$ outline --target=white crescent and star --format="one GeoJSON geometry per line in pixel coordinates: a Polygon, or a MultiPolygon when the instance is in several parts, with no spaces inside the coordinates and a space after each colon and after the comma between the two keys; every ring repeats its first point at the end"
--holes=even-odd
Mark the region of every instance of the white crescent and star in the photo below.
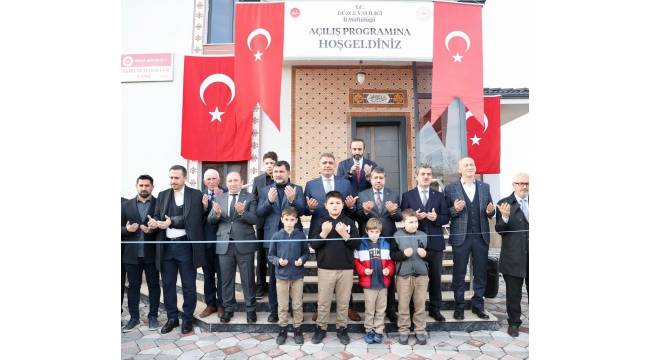
{"type": "MultiPolygon", "coordinates": [[[[256,36],[260,35],[265,37],[266,41],[266,46],[264,50],[268,49],[271,43],[271,39],[272,39],[270,34],[266,29],[262,28],[258,28],[254,30],[248,35],[247,42],[247,43],[249,50],[253,51],[251,47],[251,42],[255,36],[256,36]]],[[[255,61],[260,61],[263,54],[263,53],[258,50],[254,55],[255,59],[255,61]]]]}
{"type": "MultiPolygon", "coordinates": [[[[449,47],[449,43],[453,38],[458,37],[464,40],[466,45],[466,48],[465,53],[470,49],[471,43],[469,36],[464,32],[459,30],[456,30],[449,32],[445,38],[445,47],[446,47],[448,51],[450,51],[449,47]]],[[[462,60],[463,56],[456,52],[457,53],[451,57],[454,59],[454,62],[462,62],[462,60]]]]}
{"type": "MultiPolygon", "coordinates": [[[[484,114],[484,129],[483,133],[485,133],[487,131],[489,123],[489,120],[486,114],[484,114]]],[[[466,114],[466,121],[471,117],[473,117],[474,116],[472,112],[471,111],[467,111],[466,114]]]]}
{"type": "MultiPolygon", "coordinates": [[[[231,94],[230,99],[227,104],[228,106],[232,102],[235,96],[235,84],[233,80],[228,76],[224,74],[219,73],[217,74],[213,74],[207,77],[203,81],[200,86],[200,97],[205,106],[206,104],[204,97],[205,90],[212,84],[217,83],[222,83],[226,85],[229,89],[231,94]]],[[[211,122],[217,120],[221,123],[221,117],[225,112],[220,112],[218,106],[216,106],[214,112],[209,112],[212,116],[211,122]]]]}

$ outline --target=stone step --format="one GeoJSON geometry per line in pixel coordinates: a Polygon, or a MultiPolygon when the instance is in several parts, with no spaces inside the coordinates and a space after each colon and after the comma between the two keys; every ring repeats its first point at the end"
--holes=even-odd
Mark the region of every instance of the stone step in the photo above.
{"type": "MultiPolygon", "coordinates": [[[[317,305],[317,293],[303,293],[303,311],[307,311],[312,312],[316,311],[317,305]]],[[[358,311],[364,311],[364,296],[363,292],[352,292],[353,299],[352,308],[358,311]]],[[[454,299],[452,291],[443,291],[441,309],[454,309],[454,299]]],[[[238,290],[236,285],[235,298],[236,300],[235,311],[244,311],[245,307],[244,295],[241,289],[238,290]]],[[[266,312],[270,311],[269,305],[268,294],[256,300],[256,310],[266,312]]],[[[197,280],[197,299],[205,303],[204,286],[203,281],[197,280]]],[[[182,294],[182,284],[181,286],[180,276],[177,280],[176,288],[177,294],[182,294]]],[[[470,300],[474,292],[470,290],[465,292],[465,300],[470,300]]],[[[335,302],[331,306],[333,312],[335,308],[335,302]]],[[[471,304],[466,302],[466,307],[469,308],[471,304]]],[[[427,292],[427,307],[429,302],[427,292]]],[[[396,300],[400,299],[396,293],[396,300]]]]}
{"type": "MultiPolygon", "coordinates": [[[[253,332],[274,333],[278,331],[277,323],[267,323],[268,312],[257,312],[258,321],[253,324],[246,323],[246,312],[235,312],[233,317],[229,323],[221,323],[216,313],[204,318],[197,317],[206,306],[203,301],[198,301],[194,313],[194,325],[206,331],[215,332],[253,332]]],[[[499,329],[498,318],[486,311],[490,318],[486,320],[479,319],[476,315],[467,310],[465,312],[465,319],[460,321],[453,319],[453,310],[442,310],[441,312],[446,318],[447,322],[437,322],[427,316],[427,331],[464,331],[468,332],[480,330],[495,330],[499,329]]],[[[357,322],[348,320],[348,332],[364,333],[363,318],[364,314],[361,312],[362,320],[357,322]]],[[[313,312],[304,312],[303,331],[314,331],[316,326],[315,322],[311,320],[313,312]]],[[[330,313],[328,332],[335,332],[335,313],[330,313]]],[[[391,323],[386,319],[385,333],[397,332],[396,324],[391,323]]],[[[141,298],[148,302],[148,288],[143,284],[141,291],[141,298]]],[[[177,304],[180,312],[182,313],[183,295],[177,293],[177,304]]],[[[164,311],[164,299],[161,293],[161,311],[164,311]]]]}
{"type": "MultiPolygon", "coordinates": [[[[305,276],[304,278],[303,293],[318,293],[318,277],[314,275],[311,276],[305,276]]],[[[452,274],[445,274],[441,276],[441,291],[452,291],[452,274]]],[[[354,274],[353,282],[352,293],[362,293],[363,289],[358,284],[358,276],[354,274]]],[[[238,271],[235,275],[235,287],[236,291],[241,291],[241,279],[238,271]]],[[[466,273],[465,280],[465,289],[466,291],[470,289],[470,275],[466,273]]],[[[269,279],[269,276],[265,277],[268,284],[269,279]]]]}
{"type": "MultiPolygon", "coordinates": [[[[305,272],[305,276],[317,276],[317,262],[314,260],[308,260],[304,266],[305,272]]],[[[443,260],[442,269],[442,274],[444,275],[453,273],[453,260],[443,260]]],[[[197,268],[197,279],[203,281],[205,278],[203,271],[203,268],[197,268]]],[[[257,262],[255,262],[255,266],[257,266],[257,262]]]]}

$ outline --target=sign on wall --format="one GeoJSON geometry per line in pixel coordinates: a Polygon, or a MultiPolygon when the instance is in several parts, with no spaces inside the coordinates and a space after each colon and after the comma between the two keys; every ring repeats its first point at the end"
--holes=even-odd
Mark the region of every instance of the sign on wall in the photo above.
{"type": "Polygon", "coordinates": [[[370,1],[285,1],[284,60],[318,59],[327,60],[368,60],[432,61],[433,30],[433,3],[429,1],[388,2],[370,1]]]}
{"type": "Polygon", "coordinates": [[[136,82],[159,81],[173,81],[173,53],[158,53],[156,54],[123,54],[121,58],[122,82],[136,82]]]}

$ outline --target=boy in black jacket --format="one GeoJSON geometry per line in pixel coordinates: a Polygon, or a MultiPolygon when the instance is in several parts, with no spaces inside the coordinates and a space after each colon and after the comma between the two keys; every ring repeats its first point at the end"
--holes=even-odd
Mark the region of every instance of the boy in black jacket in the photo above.
{"type": "Polygon", "coordinates": [[[321,342],[326,335],[327,320],[334,292],[336,294],[337,314],[337,336],[342,344],[346,345],[351,341],[347,332],[347,316],[353,281],[354,258],[353,254],[359,245],[359,235],[354,221],[342,213],[343,205],[343,195],[337,191],[331,191],[326,194],[325,207],[329,214],[314,222],[314,231],[316,235],[311,242],[311,247],[315,249],[318,267],[318,310],[317,327],[311,343],[317,344],[321,342]]]}

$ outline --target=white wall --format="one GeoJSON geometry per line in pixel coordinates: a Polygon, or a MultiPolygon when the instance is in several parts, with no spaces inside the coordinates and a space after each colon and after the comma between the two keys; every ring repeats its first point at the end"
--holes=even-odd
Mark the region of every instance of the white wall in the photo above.
{"type": "Polygon", "coordinates": [[[533,1],[527,0],[488,0],[483,9],[483,33],[484,87],[529,87],[531,83],[530,65],[532,61],[532,50],[534,46],[534,41],[532,28],[533,16],[533,1]]]}
{"type": "Polygon", "coordinates": [[[143,53],[172,52],[174,57],[174,82],[162,82],[122,83],[122,181],[121,192],[124,197],[130,198],[136,195],[134,184],[138,175],[146,173],[154,177],[155,188],[154,195],[168,187],[168,168],[175,163],[186,166],[187,161],[180,156],[180,146],[182,99],[183,55],[190,54],[192,43],[193,1],[177,0],[122,0],[122,53],[143,53]]]}
{"type": "Polygon", "coordinates": [[[512,180],[515,174],[519,172],[523,172],[530,173],[533,166],[531,163],[533,150],[535,148],[534,139],[531,135],[533,131],[533,121],[530,115],[526,114],[506,124],[501,127],[501,135],[502,139],[501,146],[501,163],[500,190],[501,198],[507,196],[513,191],[512,180]]]}

